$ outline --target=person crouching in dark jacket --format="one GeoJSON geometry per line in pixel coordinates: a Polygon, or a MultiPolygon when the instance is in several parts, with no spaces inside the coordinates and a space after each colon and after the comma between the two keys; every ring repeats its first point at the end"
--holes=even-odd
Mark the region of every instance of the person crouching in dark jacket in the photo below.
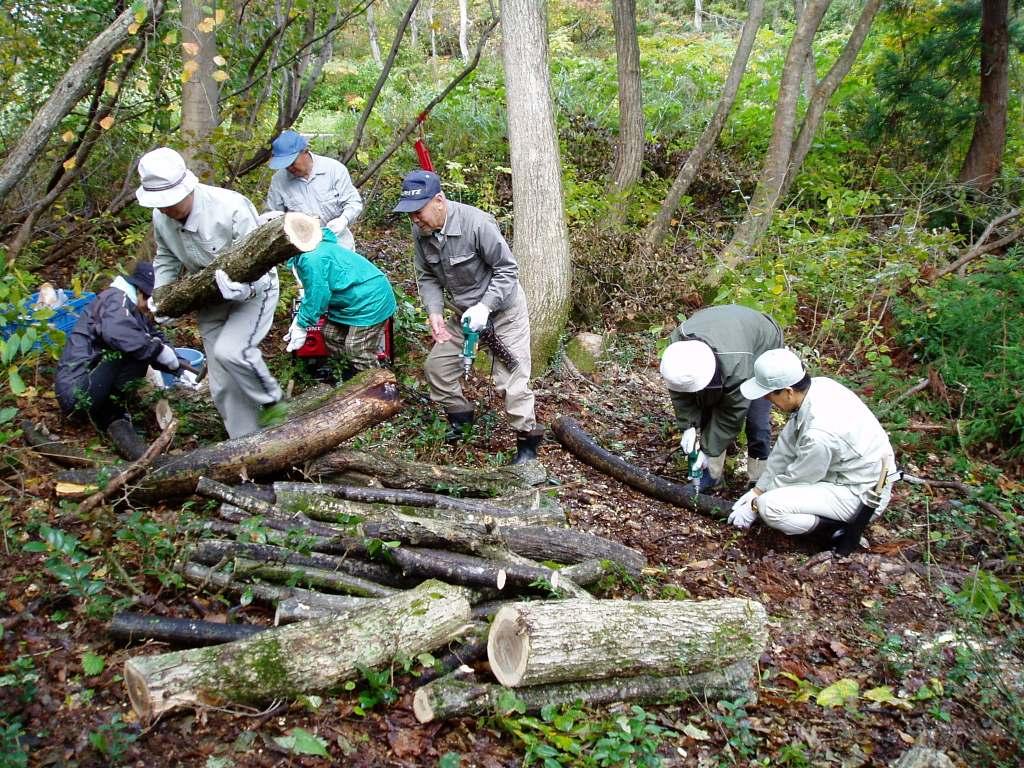
{"type": "Polygon", "coordinates": [[[180,363],[174,350],[157,330],[147,307],[154,285],[154,272],[151,262],[140,262],[129,276],[119,276],[85,308],[67,339],[56,371],[55,388],[58,401],[65,416],[75,418],[87,417],[102,433],[132,426],[120,398],[130,383],[145,376],[148,365],[170,373],[180,373],[180,363]]]}

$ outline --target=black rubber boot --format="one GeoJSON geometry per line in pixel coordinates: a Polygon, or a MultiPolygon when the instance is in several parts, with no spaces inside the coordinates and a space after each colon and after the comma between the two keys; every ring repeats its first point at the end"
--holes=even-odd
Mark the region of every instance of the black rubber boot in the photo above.
{"type": "Polygon", "coordinates": [[[106,432],[119,455],[126,460],[133,461],[141,457],[148,450],[148,445],[135,429],[129,418],[124,417],[113,420],[107,427],[106,432]]]}
{"type": "Polygon", "coordinates": [[[813,528],[804,535],[809,539],[825,549],[834,549],[845,534],[848,523],[828,518],[818,517],[818,521],[814,528],[813,528]]]}
{"type": "Polygon", "coordinates": [[[446,414],[449,423],[449,427],[444,438],[445,443],[449,445],[453,445],[465,439],[472,434],[472,428],[474,421],[474,410],[469,411],[451,412],[446,414]]]}
{"type": "Polygon", "coordinates": [[[524,432],[517,432],[516,443],[517,451],[516,455],[511,464],[519,464],[528,461],[537,459],[538,455],[537,451],[543,440],[544,436],[544,428],[538,427],[533,430],[524,432]]]}

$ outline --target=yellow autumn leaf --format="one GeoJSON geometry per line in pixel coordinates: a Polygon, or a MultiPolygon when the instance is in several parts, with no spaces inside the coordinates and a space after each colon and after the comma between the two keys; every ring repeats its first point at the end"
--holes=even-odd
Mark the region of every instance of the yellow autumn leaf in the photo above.
{"type": "Polygon", "coordinates": [[[116,122],[113,116],[108,115],[100,121],[100,125],[103,130],[109,130],[116,122]]]}
{"type": "Polygon", "coordinates": [[[218,69],[212,73],[211,78],[217,82],[222,82],[228,79],[229,75],[223,70],[218,69]]]}
{"type": "Polygon", "coordinates": [[[219,25],[219,24],[223,23],[226,17],[225,11],[222,9],[216,9],[214,17],[215,23],[219,25]]]}
{"type": "Polygon", "coordinates": [[[63,168],[67,171],[71,171],[77,166],[76,159],[73,157],[63,162],[63,168]]]}
{"type": "Polygon", "coordinates": [[[215,23],[213,17],[207,17],[196,26],[197,31],[206,34],[210,34],[215,29],[215,23]]]}
{"type": "Polygon", "coordinates": [[[132,23],[128,28],[128,33],[132,35],[137,33],[140,27],[139,23],[132,23]]]}
{"type": "Polygon", "coordinates": [[[137,49],[133,47],[125,48],[118,52],[120,56],[121,55],[130,55],[135,53],[137,49]]]}
{"type": "Polygon", "coordinates": [[[107,80],[104,85],[104,89],[106,93],[110,96],[115,96],[118,92],[119,88],[119,84],[115,81],[107,80]]]}
{"type": "Polygon", "coordinates": [[[177,35],[176,31],[168,32],[162,40],[162,43],[166,45],[173,45],[177,40],[177,35]]]}
{"type": "Polygon", "coordinates": [[[182,47],[187,54],[191,56],[196,56],[199,52],[200,49],[198,44],[194,42],[182,42],[182,47]]]}
{"type": "Polygon", "coordinates": [[[70,143],[75,137],[75,134],[69,130],[63,133],[61,137],[62,141],[66,143],[70,143]]]}
{"type": "Polygon", "coordinates": [[[221,67],[225,66],[227,62],[223,56],[217,55],[212,60],[215,65],[221,67]]]}
{"type": "Polygon", "coordinates": [[[191,76],[194,72],[198,69],[199,65],[197,61],[193,59],[190,59],[183,63],[183,71],[191,76]]]}

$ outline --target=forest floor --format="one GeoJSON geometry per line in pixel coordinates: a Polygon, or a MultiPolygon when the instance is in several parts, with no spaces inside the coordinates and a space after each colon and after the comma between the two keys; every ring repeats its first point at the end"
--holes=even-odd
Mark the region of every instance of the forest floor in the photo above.
{"type": "MultiPolygon", "coordinates": [[[[884,518],[869,530],[870,548],[840,560],[760,526],[745,532],[644,496],[582,464],[549,439],[540,455],[572,526],[616,539],[645,553],[651,566],[640,579],[604,584],[604,596],[670,599],[740,597],[762,601],[769,616],[770,643],[760,661],[758,701],[644,707],[659,729],[657,752],[668,766],[786,765],[889,766],[915,742],[943,749],[957,766],[1018,765],[1024,761],[1024,669],[1020,619],[997,609],[985,615],[964,613],[962,589],[979,566],[1013,584],[1021,565],[1008,548],[1006,531],[980,523],[980,510],[963,497],[931,495],[901,483],[884,518]]],[[[116,599],[153,614],[268,624],[273,618],[267,607],[227,605],[189,588],[160,582],[187,536],[178,522],[208,514],[200,504],[98,510],[85,518],[54,498],[54,467],[22,454],[22,469],[7,480],[0,573],[0,650],[0,767],[24,765],[15,749],[28,750],[27,764],[42,766],[487,766],[519,766],[541,732],[514,717],[467,718],[419,726],[411,710],[414,677],[399,670],[383,686],[398,699],[387,705],[355,692],[280,704],[263,712],[211,708],[171,715],[142,730],[131,712],[121,674],[126,659],[165,650],[164,646],[124,647],[105,639],[103,609],[116,599]],[[76,593],[43,554],[23,551],[43,522],[78,537],[81,563],[94,564],[88,577],[102,583],[107,603],[76,593]],[[297,727],[324,739],[329,758],[301,755],[284,738],[297,727]]],[[[587,377],[556,369],[535,381],[539,421],[549,423],[559,415],[573,415],[598,442],[638,465],[680,480],[685,473],[674,451],[670,403],[658,379],[650,334],[608,333],[606,360],[587,377]]],[[[438,418],[418,387],[397,419],[363,436],[362,448],[388,448],[439,463],[478,465],[511,457],[514,437],[501,418],[501,402],[479,377],[467,388],[480,409],[491,412],[487,428],[455,450],[423,435],[437,433],[438,418]]],[[[953,478],[952,461],[921,446],[900,460],[923,476],[953,478]]],[[[23,405],[23,413],[84,442],[90,436],[58,424],[54,402],[42,396],[23,405]]],[[[402,238],[379,244],[385,260],[409,258],[402,238]]],[[[415,350],[398,364],[402,384],[419,375],[415,350]]],[[[1020,498],[1020,468],[1006,468],[1000,482],[1020,498]]],[[[745,490],[745,474],[735,471],[722,495],[733,499],[745,490]]],[[[284,359],[277,328],[263,348],[284,359]]],[[[585,746],[587,736],[576,726],[561,737],[585,746]]],[[[593,723],[608,722],[608,709],[586,714],[593,723]]],[[[628,765],[580,760],[579,765],[628,765]]],[[[416,295],[407,279],[400,281],[409,295],[416,295]]]]}

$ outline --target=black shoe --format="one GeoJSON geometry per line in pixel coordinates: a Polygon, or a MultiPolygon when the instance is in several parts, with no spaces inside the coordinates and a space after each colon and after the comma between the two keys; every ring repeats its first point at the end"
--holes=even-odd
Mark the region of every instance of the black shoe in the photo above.
{"type": "Polygon", "coordinates": [[[842,539],[846,532],[847,522],[822,517],[818,517],[816,525],[804,535],[810,540],[824,549],[834,549],[842,539]]]}
{"type": "Polygon", "coordinates": [[[544,436],[544,431],[543,427],[538,427],[533,430],[524,432],[518,432],[516,440],[517,453],[512,462],[513,465],[537,459],[538,455],[537,451],[543,440],[544,436]]]}
{"type": "Polygon", "coordinates": [[[444,437],[444,442],[449,445],[453,445],[466,439],[471,436],[474,420],[474,410],[451,412],[445,414],[449,423],[449,427],[444,437]]]}

